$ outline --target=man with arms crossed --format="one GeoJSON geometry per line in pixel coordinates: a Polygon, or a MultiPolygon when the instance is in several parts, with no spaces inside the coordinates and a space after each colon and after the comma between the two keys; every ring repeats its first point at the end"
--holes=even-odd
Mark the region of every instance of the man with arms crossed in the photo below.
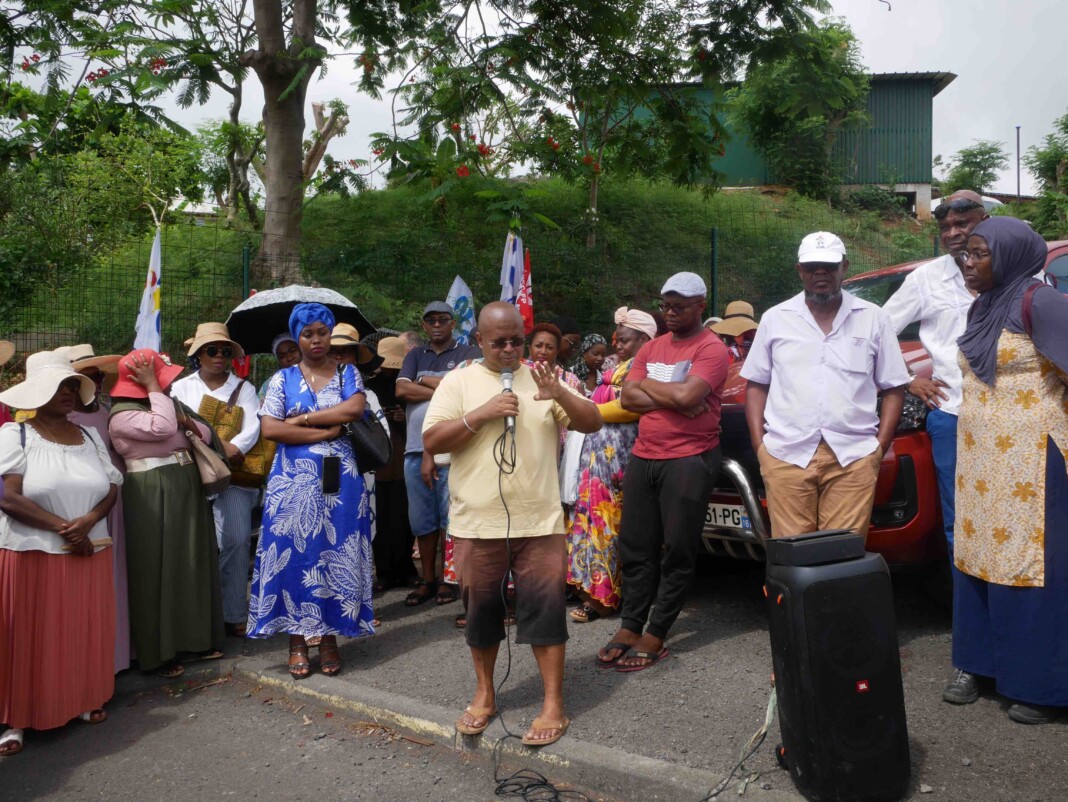
{"type": "MultiPolygon", "coordinates": [[[[962,374],[957,360],[959,351],[956,340],[964,333],[968,312],[976,295],[964,283],[962,257],[969,236],[977,224],[988,217],[980,195],[963,189],[951,195],[934,211],[941,242],[946,254],[913,270],[884,306],[898,333],[915,320],[920,322],[919,338],[932,360],[932,378],[913,377],[908,389],[930,407],[926,422],[935,466],[952,576],[957,570],[953,563],[957,443],[957,417],[961,403],[962,374]]],[[[957,669],[943,691],[943,700],[956,704],[967,704],[978,700],[979,690],[974,674],[957,669]]]]}
{"type": "Polygon", "coordinates": [[[496,712],[493,672],[500,642],[505,636],[504,582],[511,568],[516,590],[517,643],[531,643],[545,689],[542,707],[522,742],[537,747],[558,741],[568,727],[563,698],[564,647],[568,637],[565,618],[566,545],[557,466],[558,424],[587,433],[599,430],[602,421],[596,406],[557,380],[554,366],[538,364],[532,370],[521,363],[525,341],[522,316],[513,305],[497,301],[484,307],[479,317],[477,336],[484,360],[442,377],[423,422],[423,445],[430,454],[451,453],[450,487],[451,495],[450,528],[462,597],[468,619],[465,635],[474,663],[476,686],[474,697],[455,725],[459,732],[475,735],[483,732],[496,712]],[[506,428],[506,419],[514,422],[515,466],[511,462],[510,436],[505,438],[502,461],[496,445],[506,428]],[[502,370],[513,372],[513,392],[502,392],[502,370]]]}
{"type": "Polygon", "coordinates": [[[620,628],[596,656],[598,666],[624,672],[645,670],[668,654],[663,642],[680,612],[693,575],[711,489],[719,469],[720,399],[728,368],[727,350],[721,340],[702,326],[706,289],[702,277],[688,271],[672,275],[662,288],[660,308],[665,317],[668,333],[641,346],[622,389],[621,403],[625,410],[641,413],[639,433],[623,478],[623,504],[619,543],[623,596],[620,628]]]}
{"type": "Polygon", "coordinates": [[[840,289],[849,267],[843,242],[832,233],[818,232],[805,236],[799,249],[797,269],[804,291],[765,312],[741,375],[748,380],[746,395],[746,420],[764,480],[773,537],[783,537],[828,529],[848,529],[867,536],[880,462],[890,446],[901,414],[908,372],[888,316],[879,307],[840,289]],[[881,409],[877,414],[877,395],[883,391],[881,409]]]}

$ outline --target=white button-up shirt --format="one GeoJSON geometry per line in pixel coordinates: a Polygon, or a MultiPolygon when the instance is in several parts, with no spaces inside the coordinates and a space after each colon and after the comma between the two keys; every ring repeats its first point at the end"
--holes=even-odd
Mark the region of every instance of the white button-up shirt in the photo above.
{"type": "Polygon", "coordinates": [[[908,275],[898,290],[892,295],[883,308],[890,316],[895,330],[899,333],[912,322],[920,321],[919,338],[932,360],[932,379],[939,379],[947,386],[944,390],[949,400],[941,400],[941,410],[956,416],[960,410],[962,377],[957,358],[958,351],[957,340],[964,332],[969,309],[975,298],[966,287],[961,270],[950,254],[946,255],[919,266],[908,275]]]}
{"type": "Polygon", "coordinates": [[[256,391],[250,382],[242,380],[231,372],[225,383],[213,391],[203,382],[198,371],[174,382],[171,391],[171,396],[183,403],[195,412],[199,411],[201,400],[205,395],[209,395],[223,402],[227,402],[240,381],[242,385],[236,402],[243,410],[241,429],[232,439],[231,443],[244,453],[248,453],[258,441],[260,432],[259,403],[256,391]]]}
{"type": "Polygon", "coordinates": [[[878,306],[842,291],[842,303],[828,334],[824,334],[808,308],[803,292],[765,312],[740,375],[750,381],[770,385],[765,413],[765,445],[770,455],[803,468],[809,464],[821,440],[825,440],[843,467],[874,452],[878,446],[877,392],[907,384],[910,378],[889,318],[878,306]]]}

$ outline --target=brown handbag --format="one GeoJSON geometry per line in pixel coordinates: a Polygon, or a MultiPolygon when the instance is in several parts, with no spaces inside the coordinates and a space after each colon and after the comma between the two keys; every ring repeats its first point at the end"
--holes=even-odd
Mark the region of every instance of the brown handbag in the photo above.
{"type": "MultiPolygon", "coordinates": [[[[213,428],[220,438],[229,442],[242,428],[244,410],[236,403],[245,380],[241,380],[225,403],[207,394],[202,397],[199,413],[213,428]]],[[[238,486],[254,488],[260,487],[270,472],[277,446],[276,442],[265,439],[262,434],[239,466],[231,466],[232,483],[238,486]]]]}

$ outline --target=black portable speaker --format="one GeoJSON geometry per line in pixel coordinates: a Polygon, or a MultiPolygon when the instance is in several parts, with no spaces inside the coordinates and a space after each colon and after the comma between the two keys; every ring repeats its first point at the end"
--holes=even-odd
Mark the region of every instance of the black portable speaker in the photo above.
{"type": "Polygon", "coordinates": [[[861,536],[834,530],[768,542],[765,586],[782,743],[778,757],[791,774],[800,793],[813,802],[897,800],[907,792],[910,775],[910,757],[890,575],[882,556],[865,552],[861,536]]]}

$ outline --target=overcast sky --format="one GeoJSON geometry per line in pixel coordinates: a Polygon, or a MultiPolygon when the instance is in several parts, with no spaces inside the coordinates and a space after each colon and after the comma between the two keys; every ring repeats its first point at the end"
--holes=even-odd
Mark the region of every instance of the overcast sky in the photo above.
{"type": "MultiPolygon", "coordinates": [[[[891,8],[878,0],[832,0],[835,16],[844,17],[860,40],[865,65],[874,72],[953,72],[959,77],[934,99],[934,153],[947,157],[979,138],[1004,142],[1012,163],[993,189],[1007,193],[1016,192],[1015,153],[1015,125],[1021,125],[1021,152],[1050,133],[1054,119],[1068,112],[1068,73],[1064,61],[1064,38],[1068,23],[1067,0],[889,0],[891,8]]],[[[339,160],[370,158],[369,135],[389,128],[392,121],[388,95],[377,101],[355,90],[357,71],[350,57],[333,60],[326,77],[311,84],[308,101],[340,98],[349,105],[351,121],[346,136],[333,140],[328,151],[339,160]]],[[[202,121],[225,116],[226,97],[219,92],[207,106],[186,110],[173,109],[174,117],[190,128],[202,121]]],[[[263,104],[258,82],[253,75],[247,82],[243,118],[257,120],[263,104]]],[[[1022,190],[1025,195],[1034,190],[1033,178],[1022,168],[1022,190]]]]}

